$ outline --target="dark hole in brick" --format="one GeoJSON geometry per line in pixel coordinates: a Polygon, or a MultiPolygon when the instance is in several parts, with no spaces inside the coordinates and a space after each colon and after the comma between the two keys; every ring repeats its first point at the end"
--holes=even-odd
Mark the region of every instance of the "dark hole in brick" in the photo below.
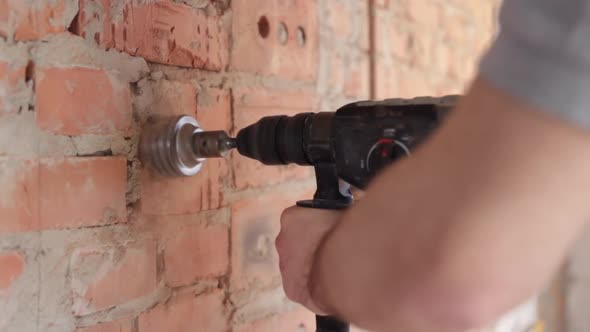
{"type": "Polygon", "coordinates": [[[303,27],[299,26],[296,31],[296,36],[297,42],[299,46],[304,46],[306,41],[306,36],[305,31],[303,27]]]}
{"type": "Polygon", "coordinates": [[[267,38],[270,32],[270,25],[268,19],[265,17],[267,16],[261,16],[258,22],[258,29],[259,35],[263,38],[267,38]]]}
{"type": "Polygon", "coordinates": [[[131,92],[135,95],[139,96],[142,95],[142,92],[140,87],[139,86],[138,82],[131,82],[130,85],[131,92]]]}
{"type": "Polygon", "coordinates": [[[287,42],[289,38],[288,31],[288,29],[285,23],[284,22],[280,22],[278,30],[278,40],[280,44],[285,45],[287,42]]]}
{"type": "Polygon", "coordinates": [[[76,35],[81,35],[80,22],[79,17],[80,13],[76,14],[69,26],[68,29],[69,32],[76,35]]]}
{"type": "Polygon", "coordinates": [[[34,75],[35,65],[33,61],[31,60],[29,60],[26,66],[25,71],[25,78],[26,82],[28,82],[34,79],[34,75]]]}
{"type": "Polygon", "coordinates": [[[113,153],[111,149],[108,149],[104,150],[99,150],[92,153],[82,154],[79,153],[75,155],[77,156],[80,157],[85,157],[104,156],[113,156],[113,153]]]}
{"type": "Polygon", "coordinates": [[[100,44],[100,33],[98,32],[97,31],[94,35],[94,39],[97,44],[100,44]]]}
{"type": "MultiPolygon", "coordinates": [[[[117,35],[116,32],[116,28],[115,24],[111,24],[111,36],[115,36],[117,35]]],[[[117,39],[115,38],[113,38],[113,41],[117,39]]],[[[112,45],[115,46],[117,45],[112,45]]]]}
{"type": "Polygon", "coordinates": [[[175,29],[175,26],[173,26],[170,28],[170,32],[173,33],[175,29]]]}

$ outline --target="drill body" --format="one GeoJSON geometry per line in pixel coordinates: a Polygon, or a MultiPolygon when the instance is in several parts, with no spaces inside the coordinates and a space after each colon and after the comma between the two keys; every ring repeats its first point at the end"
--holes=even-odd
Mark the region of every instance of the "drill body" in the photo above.
{"type": "Polygon", "coordinates": [[[295,163],[301,165],[333,165],[337,177],[356,187],[364,189],[372,178],[385,166],[402,157],[406,156],[436,128],[447,113],[456,104],[457,96],[448,96],[440,98],[391,99],[377,102],[365,101],[348,104],[342,107],[334,113],[301,113],[292,117],[284,116],[268,116],[239,131],[236,140],[237,149],[242,155],[259,161],[267,165],[277,165],[295,163]]]}

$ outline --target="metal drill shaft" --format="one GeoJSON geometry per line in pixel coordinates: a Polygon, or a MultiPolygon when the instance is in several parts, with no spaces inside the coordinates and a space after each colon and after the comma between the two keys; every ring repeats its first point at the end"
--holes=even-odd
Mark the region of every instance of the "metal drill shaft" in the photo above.
{"type": "Polygon", "coordinates": [[[198,157],[205,158],[224,157],[228,151],[236,147],[236,142],[234,138],[229,137],[225,131],[203,131],[194,134],[192,139],[193,151],[198,157]]]}

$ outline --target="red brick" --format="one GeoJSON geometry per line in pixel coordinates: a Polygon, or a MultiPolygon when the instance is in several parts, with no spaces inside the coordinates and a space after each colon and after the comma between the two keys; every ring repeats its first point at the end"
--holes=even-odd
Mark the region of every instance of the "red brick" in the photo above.
{"type": "Polygon", "coordinates": [[[433,60],[431,66],[433,67],[431,71],[440,73],[445,77],[450,73],[451,64],[456,60],[451,58],[452,54],[454,53],[448,45],[442,43],[434,44],[433,51],[433,60]]]}
{"type": "Polygon", "coordinates": [[[330,88],[339,91],[342,87],[345,75],[344,73],[345,67],[343,60],[343,56],[340,52],[336,51],[332,51],[329,57],[330,59],[330,77],[329,75],[330,83],[330,88]]]}
{"type": "Polygon", "coordinates": [[[440,15],[441,9],[437,3],[433,1],[424,1],[408,0],[400,1],[400,7],[404,9],[408,18],[412,21],[416,22],[422,25],[432,27],[437,27],[439,23],[440,19],[440,15]]]}
{"type": "Polygon", "coordinates": [[[391,66],[390,64],[386,63],[382,57],[378,57],[376,64],[376,98],[379,99],[394,98],[399,97],[400,90],[399,71],[398,69],[391,66]]]}
{"type": "Polygon", "coordinates": [[[358,59],[352,62],[348,68],[348,75],[346,75],[346,79],[344,81],[344,94],[348,97],[355,98],[368,98],[369,94],[370,74],[369,60],[368,56],[363,56],[358,59]]]}
{"type": "Polygon", "coordinates": [[[132,321],[127,319],[122,319],[115,321],[102,323],[92,326],[80,328],[77,329],[76,332],[135,332],[132,321]]]}
{"type": "Polygon", "coordinates": [[[280,229],[280,215],[284,209],[295,204],[298,199],[311,198],[300,192],[283,192],[279,195],[267,194],[236,202],[231,206],[232,212],[232,230],[231,235],[232,251],[231,264],[232,268],[231,279],[231,287],[235,290],[242,290],[250,288],[266,288],[279,280],[278,257],[274,245],[274,241],[280,229]]]}
{"type": "Polygon", "coordinates": [[[159,332],[163,331],[186,332],[200,331],[215,332],[224,332],[228,329],[227,312],[223,305],[224,298],[224,294],[222,290],[216,290],[207,294],[195,295],[189,292],[177,294],[171,299],[164,304],[160,304],[149,311],[141,314],[138,321],[138,332],[159,332]]]}
{"type": "Polygon", "coordinates": [[[274,75],[289,79],[314,81],[317,73],[318,51],[318,38],[317,5],[316,1],[300,0],[292,1],[270,0],[233,0],[232,4],[233,20],[233,46],[231,54],[231,67],[237,70],[264,75],[274,75]],[[288,29],[288,39],[284,45],[279,42],[279,27],[282,21],[288,29]],[[259,23],[264,16],[267,20],[269,28],[267,38],[262,37],[259,31],[259,23]],[[302,46],[298,41],[296,32],[299,26],[304,30],[305,42],[302,46]]]}
{"type": "Polygon", "coordinates": [[[432,79],[428,74],[418,70],[402,70],[398,72],[399,88],[399,98],[413,98],[419,96],[431,96],[437,94],[434,88],[431,84],[432,79]]]}
{"type": "Polygon", "coordinates": [[[361,16],[360,36],[357,44],[360,49],[365,52],[369,52],[370,47],[369,43],[370,43],[369,39],[370,35],[369,31],[371,22],[369,7],[369,0],[364,0],[356,2],[357,6],[355,10],[360,18],[361,16]]]}
{"type": "Polygon", "coordinates": [[[120,247],[93,247],[76,249],[71,259],[70,266],[71,286],[74,294],[73,305],[73,311],[75,315],[83,315],[122,304],[149,294],[157,287],[156,254],[156,242],[149,240],[145,240],[138,243],[127,244],[124,248],[120,247]]]}
{"type": "Polygon", "coordinates": [[[48,35],[63,32],[65,31],[74,17],[75,11],[67,8],[74,5],[72,1],[62,0],[51,1],[47,0],[38,0],[33,2],[20,0],[0,0],[0,36],[6,37],[11,36],[16,40],[33,40],[40,39],[48,35]]]}
{"type": "Polygon", "coordinates": [[[181,115],[185,114],[195,116],[197,108],[197,95],[196,88],[191,83],[187,83],[175,81],[161,80],[151,86],[154,95],[153,100],[150,106],[150,114],[157,116],[161,116],[165,117],[175,115],[181,115]]]}
{"type": "Polygon", "coordinates": [[[199,91],[198,98],[198,102],[197,119],[200,125],[206,130],[224,130],[229,131],[231,128],[231,98],[228,90],[210,88],[199,91]]]}
{"type": "Polygon", "coordinates": [[[109,73],[101,70],[77,67],[73,68],[41,68],[36,75],[36,98],[37,124],[39,128],[55,133],[66,135],[97,134],[109,134],[129,128],[131,121],[131,95],[129,86],[126,82],[122,82],[109,73]]]}
{"type": "Polygon", "coordinates": [[[375,5],[381,8],[387,8],[389,5],[389,0],[374,0],[375,5]]]}
{"type": "MultiPolygon", "coordinates": [[[[223,203],[222,186],[221,181],[227,178],[228,171],[227,160],[220,158],[206,160],[201,170],[196,176],[184,178],[172,178],[162,177],[151,171],[142,172],[141,176],[142,190],[141,211],[148,215],[165,215],[188,214],[206,210],[219,208],[223,203]]],[[[196,90],[193,84],[163,80],[157,83],[153,89],[155,97],[151,110],[152,114],[163,117],[184,114],[195,116],[197,112],[197,99],[196,90]]],[[[197,117],[205,129],[219,130],[229,128],[230,107],[229,97],[222,97],[228,92],[223,92],[217,89],[209,89],[201,93],[199,104],[203,108],[197,117]]]]}
{"type": "Polygon", "coordinates": [[[410,50],[414,41],[415,36],[414,36],[403,28],[399,26],[394,24],[390,24],[388,29],[390,38],[389,39],[391,50],[392,55],[397,58],[403,60],[408,61],[411,57],[410,50]]]}
{"type": "Polygon", "coordinates": [[[0,157],[0,192],[0,233],[4,233],[28,231],[39,230],[39,165],[37,160],[26,159],[22,160],[12,159],[4,157],[0,157]]]}
{"type": "Polygon", "coordinates": [[[213,88],[203,88],[198,93],[194,85],[190,83],[164,80],[160,80],[152,86],[154,97],[150,105],[150,114],[159,117],[167,117],[173,115],[181,115],[186,114],[196,117],[200,125],[206,130],[224,130],[228,131],[231,127],[231,98],[228,90],[213,88]]]}
{"type": "Polygon", "coordinates": [[[491,32],[493,28],[493,24],[497,17],[497,8],[501,3],[501,1],[479,1],[475,2],[467,1],[462,1],[458,3],[467,14],[469,18],[470,16],[471,21],[480,26],[484,29],[485,33],[491,32]]]}
{"type": "Polygon", "coordinates": [[[408,51],[408,56],[406,60],[411,66],[416,67],[426,68],[426,70],[430,71],[434,61],[433,56],[434,41],[432,32],[427,29],[414,29],[408,36],[406,42],[408,46],[407,53],[408,51]]]}
{"type": "Polygon", "coordinates": [[[17,252],[4,252],[0,254],[0,296],[5,295],[9,290],[13,283],[23,272],[25,263],[23,257],[17,252]]]}
{"type": "MultiPolygon", "coordinates": [[[[19,54],[18,53],[12,55],[14,61],[8,61],[0,60],[0,113],[16,113],[25,110],[28,103],[29,91],[30,90],[26,82],[26,59],[22,58],[23,54],[19,54]]],[[[0,46],[1,48],[6,46],[0,46]]]]}
{"type": "MultiPolygon", "coordinates": [[[[0,98],[4,97],[9,96],[14,89],[18,86],[20,82],[25,82],[25,65],[23,64],[15,65],[9,62],[3,61],[5,60],[0,60],[0,98]]],[[[2,105],[0,102],[0,107],[2,105]]]]}
{"type": "Polygon", "coordinates": [[[80,13],[78,21],[79,33],[88,39],[95,40],[102,46],[108,48],[115,48],[133,55],[137,55],[150,61],[187,67],[201,68],[218,71],[225,67],[229,58],[228,30],[222,17],[216,16],[208,16],[202,11],[186,5],[161,0],[147,3],[128,3],[117,10],[112,0],[81,0],[80,5],[80,13]]]}
{"type": "MultiPolygon", "coordinates": [[[[237,130],[254,123],[264,116],[273,115],[294,115],[303,112],[316,112],[316,100],[312,94],[299,92],[283,92],[258,89],[243,89],[233,91],[234,113],[234,125],[237,130]]],[[[239,189],[250,187],[258,187],[270,184],[274,184],[291,179],[303,179],[310,176],[310,169],[296,165],[284,166],[266,166],[258,162],[234,153],[232,157],[232,165],[234,172],[234,185],[239,189]]]]}
{"type": "Polygon", "coordinates": [[[328,27],[338,36],[345,38],[349,38],[352,32],[352,27],[351,23],[353,20],[352,12],[350,7],[352,3],[344,3],[340,1],[330,1],[328,8],[328,16],[324,18],[327,23],[328,27]]]}
{"type": "Polygon", "coordinates": [[[454,60],[448,63],[448,71],[447,76],[453,79],[457,79],[462,82],[466,82],[472,79],[475,74],[476,70],[477,60],[475,54],[467,54],[463,52],[453,49],[449,49],[450,57],[454,60]]]}
{"type": "Polygon", "coordinates": [[[90,157],[80,158],[42,159],[40,167],[40,223],[42,228],[54,228],[88,226],[113,223],[126,221],[126,203],[125,199],[126,187],[126,159],[122,157],[90,157]]]}
{"type": "Polygon", "coordinates": [[[229,226],[224,224],[205,225],[193,222],[199,217],[193,216],[187,217],[183,216],[179,222],[177,217],[170,217],[162,219],[164,225],[160,235],[164,253],[164,276],[168,285],[173,286],[189,285],[201,278],[217,277],[225,274],[228,268],[229,260],[229,226]]]}
{"type": "Polygon", "coordinates": [[[382,10],[375,10],[375,23],[373,21],[375,38],[375,53],[380,56],[390,58],[393,50],[397,48],[398,30],[402,29],[392,22],[391,15],[390,13],[382,10]]]}
{"type": "Polygon", "coordinates": [[[311,332],[315,331],[315,317],[313,313],[304,309],[297,310],[268,317],[234,327],[234,332],[274,332],[278,331],[291,332],[311,332]]]}
{"type": "Polygon", "coordinates": [[[24,81],[25,77],[25,66],[23,65],[14,66],[10,63],[0,59],[0,77],[8,86],[12,86],[16,85],[19,81],[24,81]]]}
{"type": "Polygon", "coordinates": [[[478,36],[472,24],[470,16],[454,11],[443,11],[443,21],[441,24],[445,27],[442,32],[446,42],[459,46],[467,46],[477,41],[475,39],[482,39],[482,36],[478,36]]]}
{"type": "Polygon", "coordinates": [[[223,199],[222,185],[221,182],[227,177],[228,171],[227,160],[219,158],[214,158],[205,161],[202,168],[197,175],[190,177],[183,177],[175,178],[163,177],[151,171],[152,170],[142,172],[141,177],[142,188],[141,211],[148,215],[166,215],[189,214],[205,210],[217,209],[222,205],[223,199]]]}

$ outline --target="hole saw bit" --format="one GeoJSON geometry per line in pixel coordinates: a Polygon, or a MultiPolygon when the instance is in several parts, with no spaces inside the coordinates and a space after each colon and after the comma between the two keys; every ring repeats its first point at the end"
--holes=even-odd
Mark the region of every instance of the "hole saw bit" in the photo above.
{"type": "Polygon", "coordinates": [[[140,140],[139,151],[140,159],[161,175],[166,176],[192,176],[199,172],[206,158],[224,157],[228,151],[236,147],[236,139],[229,137],[225,131],[203,131],[194,117],[186,115],[175,117],[163,118],[152,120],[144,129],[140,140]]]}
{"type": "MultiPolygon", "coordinates": [[[[391,99],[377,102],[365,101],[345,105],[335,112],[303,113],[292,116],[266,116],[255,123],[240,130],[234,139],[223,131],[204,131],[193,117],[187,115],[151,121],[145,128],[140,139],[139,158],[162,176],[191,176],[197,174],[207,158],[223,157],[234,148],[243,156],[257,160],[266,165],[284,165],[293,163],[315,167],[317,189],[313,199],[297,202],[297,206],[326,209],[344,209],[353,203],[349,185],[364,189],[380,170],[395,161],[410,155],[412,150],[431,134],[451,108],[456,104],[458,95],[438,98],[391,99]]],[[[348,324],[333,317],[316,316],[317,332],[349,332],[348,324]]]]}

